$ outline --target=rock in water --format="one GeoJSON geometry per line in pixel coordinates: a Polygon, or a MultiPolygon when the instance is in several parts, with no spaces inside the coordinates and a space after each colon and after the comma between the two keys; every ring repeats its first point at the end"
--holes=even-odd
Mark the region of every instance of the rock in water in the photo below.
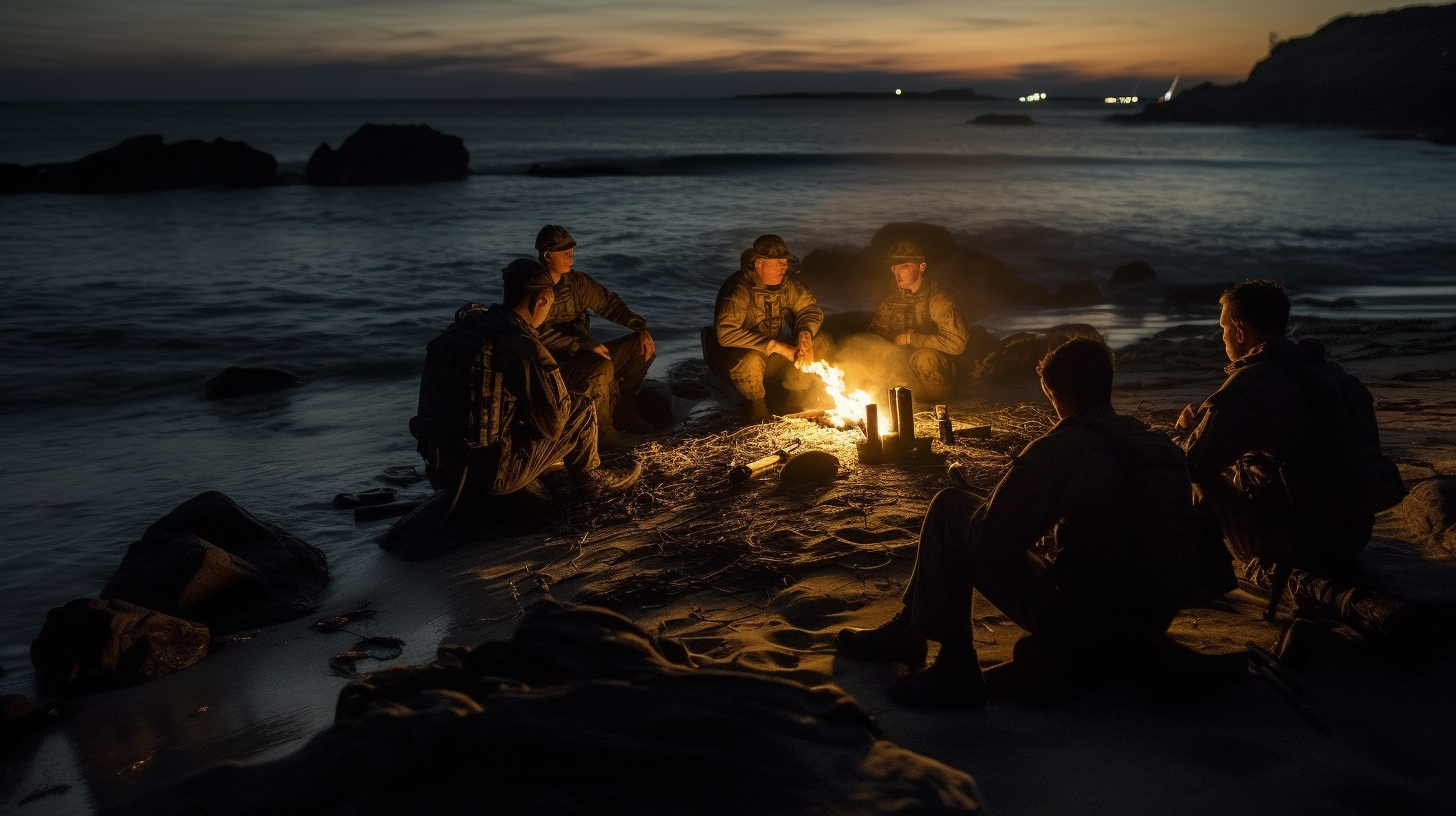
{"type": "Polygon", "coordinates": [[[1112,273],[1107,286],[1108,293],[1114,291],[1124,286],[1132,285],[1156,279],[1156,273],[1149,264],[1143,261],[1133,261],[1117,267],[1112,273]]]}
{"type": "Polygon", "coordinates": [[[341,691],[334,725],[292,755],[268,763],[219,765],[117,808],[113,814],[316,812],[368,814],[419,813],[957,813],[980,813],[980,796],[970,776],[883,740],[870,716],[840,690],[829,686],[814,688],[744,673],[697,671],[676,642],[653,636],[615,613],[588,607],[563,608],[547,600],[530,608],[509,643],[440,647],[437,660],[423,666],[397,666],[366,675],[341,691]]]}
{"type": "Polygon", "coordinates": [[[25,192],[104,193],[149,191],[203,186],[248,187],[270,186],[280,183],[275,158],[244,143],[220,139],[209,142],[190,140],[167,145],[159,134],[131,138],[115,146],[70,163],[36,165],[26,168],[8,164],[0,174],[0,192],[25,192]]]}
{"type": "Polygon", "coordinates": [[[297,385],[300,381],[297,376],[285,370],[273,368],[247,367],[229,367],[207,382],[205,397],[209,400],[220,400],[248,394],[283,389],[297,385]]]}
{"type": "Polygon", "coordinates": [[[1402,520],[1413,539],[1424,543],[1434,549],[1443,549],[1450,552],[1456,552],[1456,477],[1438,477],[1425,480],[1412,487],[1406,497],[1395,509],[1395,514],[1402,520]]]}
{"type": "Polygon", "coordinates": [[[469,173],[469,155],[461,138],[441,133],[426,125],[385,125],[365,124],[347,138],[336,152],[327,144],[320,145],[309,160],[304,177],[308,184],[331,186],[364,186],[425,183],[464,179],[469,173]]]}
{"type": "Polygon", "coordinates": [[[211,636],[207,627],[115,599],[79,599],[50,611],[40,633],[31,645],[31,658],[41,682],[70,693],[77,693],[124,687],[171,674],[205,657],[211,636]]]}
{"type": "Polygon", "coordinates": [[[220,492],[205,492],[179,506],[150,527],[132,546],[102,593],[102,598],[121,600],[202,621],[220,635],[295,619],[309,613],[330,579],[325,557],[320,550],[253,516],[220,492]]]}

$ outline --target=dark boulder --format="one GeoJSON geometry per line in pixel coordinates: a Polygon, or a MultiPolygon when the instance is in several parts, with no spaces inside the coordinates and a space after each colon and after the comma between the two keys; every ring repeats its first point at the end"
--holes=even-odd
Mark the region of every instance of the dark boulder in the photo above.
{"type": "Polygon", "coordinates": [[[1169,102],[1148,105],[1142,112],[1124,119],[1136,122],[1188,121],[1258,123],[1438,130],[1456,125],[1456,5],[1418,6],[1363,15],[1346,15],[1334,19],[1310,35],[1277,43],[1244,81],[1227,87],[1205,83],[1184,91],[1169,102]]]}
{"type": "Polygon", "coordinates": [[[279,528],[258,519],[220,492],[205,492],[179,506],[147,529],[140,541],[134,542],[101,594],[103,598],[125,601],[206,623],[218,635],[295,619],[309,613],[330,579],[324,553],[279,528]]]}
{"type": "Polygon", "coordinates": [[[211,634],[206,626],[114,599],[79,599],[50,611],[38,637],[31,643],[31,658],[42,684],[71,694],[123,687],[172,674],[202,659],[207,653],[211,634]]]}
{"type": "Polygon", "coordinates": [[[840,690],[827,686],[811,689],[798,684],[746,674],[692,669],[684,651],[605,610],[581,607],[565,609],[544,600],[528,611],[511,641],[475,647],[444,646],[430,665],[392,668],[363,677],[340,692],[336,723],[291,756],[265,763],[219,765],[110,811],[115,814],[318,812],[365,814],[422,813],[979,813],[979,794],[970,776],[883,740],[871,717],[840,690]]]}
{"type": "Polygon", "coordinates": [[[663,430],[673,425],[673,395],[670,385],[658,380],[650,379],[645,381],[634,399],[634,407],[639,417],[656,430],[663,430]]]}
{"type": "Polygon", "coordinates": [[[1112,272],[1107,287],[1107,292],[1112,292],[1125,286],[1137,284],[1156,279],[1156,273],[1150,265],[1143,261],[1134,261],[1119,266],[1112,272]]]}
{"type": "Polygon", "coordinates": [[[1413,540],[1436,550],[1456,551],[1456,477],[1438,477],[1422,481],[1411,487],[1406,497],[1394,510],[1395,515],[1400,518],[1413,540]]]}
{"type": "Polygon", "coordinates": [[[307,164],[304,177],[307,184],[333,186],[365,186],[426,183],[465,179],[469,172],[469,155],[461,138],[441,133],[426,125],[385,125],[365,124],[347,138],[336,152],[327,144],[320,145],[307,164]]]}
{"type": "Polygon", "coordinates": [[[675,364],[668,372],[668,383],[673,396],[690,400],[701,400],[709,398],[711,394],[705,382],[708,371],[706,364],[701,358],[691,358],[675,364]]]}
{"type": "Polygon", "coordinates": [[[8,182],[19,179],[26,189],[44,192],[83,193],[137,192],[209,186],[228,187],[260,187],[278,184],[277,163],[273,157],[246,144],[219,138],[211,142],[188,140],[168,145],[159,134],[135,137],[71,163],[35,165],[19,175],[14,169],[0,173],[0,189],[10,189],[8,182]]]}
{"type": "Polygon", "coordinates": [[[290,372],[281,369],[261,367],[228,367],[206,383],[205,398],[209,400],[221,400],[248,394],[279,390],[297,385],[301,380],[290,372]]]}
{"type": "Polygon", "coordinates": [[[1064,324],[1048,330],[1044,333],[1020,332],[1009,336],[1002,341],[999,348],[987,355],[976,367],[974,377],[997,380],[1012,380],[1034,375],[1038,363],[1051,351],[1071,340],[1083,337],[1105,342],[1103,337],[1094,327],[1084,324],[1064,324]]]}

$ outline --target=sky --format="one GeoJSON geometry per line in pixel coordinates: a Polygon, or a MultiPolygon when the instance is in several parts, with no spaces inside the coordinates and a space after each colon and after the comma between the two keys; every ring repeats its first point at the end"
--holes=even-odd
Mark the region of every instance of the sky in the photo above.
{"type": "Polygon", "coordinates": [[[1039,91],[1092,96],[1161,90],[1178,74],[1185,83],[1240,80],[1268,50],[1272,31],[1282,38],[1310,33],[1335,16],[1388,9],[1388,4],[1358,0],[1224,0],[1218,2],[1031,0],[714,0],[692,3],[655,0],[26,0],[0,0],[0,100],[67,99],[213,99],[597,97],[714,97],[745,92],[968,88],[1009,97],[1039,91]]]}

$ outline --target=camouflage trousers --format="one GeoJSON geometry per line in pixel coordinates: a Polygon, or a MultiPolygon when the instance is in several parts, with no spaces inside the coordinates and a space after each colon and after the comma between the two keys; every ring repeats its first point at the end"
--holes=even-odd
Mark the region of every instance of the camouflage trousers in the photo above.
{"type": "Polygon", "coordinates": [[[483,448],[468,452],[445,450],[430,446],[421,446],[421,452],[426,460],[426,472],[434,488],[453,491],[460,487],[462,498],[473,494],[498,496],[513,493],[524,488],[559,460],[571,475],[584,474],[599,467],[596,415],[592,401],[583,395],[573,393],[567,422],[560,436],[554,439],[537,440],[525,445],[513,444],[483,448]],[[463,474],[466,480],[462,489],[459,484],[463,474]]]}
{"type": "Polygon", "coordinates": [[[988,555],[995,550],[979,534],[977,515],[984,501],[967,491],[944,489],[933,498],[923,523],[914,570],[903,600],[911,628],[927,638],[941,642],[963,640],[971,633],[973,599],[975,590],[1018,626],[1046,641],[1062,644],[1069,653],[1096,648],[1106,643],[1146,644],[1164,633],[1174,616],[1165,610],[1136,607],[1137,598],[1116,598],[1107,593],[1071,593],[1058,584],[1070,576],[1051,578],[1052,564],[1038,553],[1028,551],[1013,559],[993,559],[988,555]]]}
{"type": "Polygon", "coordinates": [[[874,334],[864,333],[854,337],[849,345],[856,353],[864,358],[858,361],[861,367],[884,372],[878,379],[895,384],[903,383],[910,387],[918,400],[926,404],[941,401],[949,397],[959,380],[960,368],[958,358],[937,350],[898,345],[889,340],[874,334]]]}
{"type": "MultiPolygon", "coordinates": [[[[776,378],[788,392],[803,392],[819,382],[819,377],[798,370],[791,361],[777,354],[768,354],[752,349],[723,347],[717,342],[715,329],[711,326],[702,329],[702,342],[705,363],[713,373],[730,381],[744,398],[751,401],[764,399],[766,395],[765,382],[776,378]]],[[[822,333],[814,338],[815,359],[824,359],[829,352],[830,342],[827,333],[822,333]]]]}
{"type": "Polygon", "coordinates": [[[568,354],[563,351],[553,351],[563,378],[569,390],[587,395],[595,406],[598,428],[609,429],[619,405],[632,406],[654,358],[647,358],[643,353],[640,335],[633,333],[604,344],[611,354],[610,360],[590,351],[568,354]]]}

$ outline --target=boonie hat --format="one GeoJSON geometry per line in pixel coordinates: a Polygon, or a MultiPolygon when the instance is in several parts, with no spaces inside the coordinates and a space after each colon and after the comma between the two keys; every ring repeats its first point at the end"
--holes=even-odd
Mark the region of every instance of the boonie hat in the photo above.
{"type": "Polygon", "coordinates": [[[554,284],[550,272],[540,263],[534,259],[524,258],[517,258],[501,270],[503,281],[508,285],[515,285],[526,289],[537,288],[552,288],[554,284]]]}
{"type": "Polygon", "coordinates": [[[909,240],[903,240],[895,243],[890,247],[887,260],[891,267],[906,263],[925,263],[925,256],[921,247],[917,242],[909,240]]]}
{"type": "Polygon", "coordinates": [[[535,241],[534,247],[538,253],[562,251],[576,247],[576,242],[569,232],[563,227],[558,225],[548,224],[539,231],[535,241]]]}
{"type": "Polygon", "coordinates": [[[772,234],[766,234],[757,238],[751,247],[745,254],[749,266],[754,261],[760,259],[787,259],[791,268],[797,266],[799,259],[790,253],[784,240],[779,236],[772,234]]]}

